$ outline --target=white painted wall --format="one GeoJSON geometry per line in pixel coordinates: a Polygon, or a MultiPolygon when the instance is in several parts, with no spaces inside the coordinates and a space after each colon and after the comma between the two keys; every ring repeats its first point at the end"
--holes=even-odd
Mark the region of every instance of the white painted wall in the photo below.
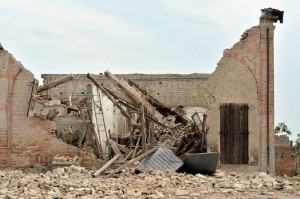
{"type": "Polygon", "coordinates": [[[113,121],[114,123],[113,116],[113,112],[114,114],[113,107],[113,103],[105,96],[102,93],[96,86],[93,86],[92,90],[93,94],[92,106],[93,114],[93,122],[95,126],[95,131],[97,134],[98,138],[101,148],[101,152],[104,159],[106,160],[109,158],[109,154],[108,139],[110,138],[109,131],[109,129],[112,133],[114,131],[113,126],[113,121]],[[103,114],[103,115],[99,114],[99,107],[94,105],[100,105],[99,102],[100,100],[101,102],[103,114]],[[104,117],[104,121],[105,127],[98,124],[103,124],[103,119],[104,117]]]}

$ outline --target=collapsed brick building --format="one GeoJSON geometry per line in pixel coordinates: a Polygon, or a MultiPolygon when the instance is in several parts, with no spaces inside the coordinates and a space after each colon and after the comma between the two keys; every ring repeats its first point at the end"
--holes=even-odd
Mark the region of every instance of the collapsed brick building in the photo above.
{"type": "MultiPolygon", "coordinates": [[[[186,113],[191,113],[195,111],[205,111],[209,117],[208,151],[221,152],[220,167],[225,170],[246,171],[264,171],[275,175],[274,113],[274,23],[283,20],[283,12],[269,8],[262,10],[259,25],[246,30],[242,35],[240,41],[234,44],[232,48],[224,50],[223,56],[219,62],[215,71],[211,74],[194,74],[186,75],[164,74],[159,75],[141,74],[135,74],[117,75],[121,78],[129,79],[137,84],[151,95],[163,103],[178,110],[183,108],[186,113]]],[[[32,74],[26,70],[5,51],[1,51],[1,84],[6,85],[1,88],[2,95],[6,101],[0,105],[2,119],[0,132],[1,136],[1,166],[20,166],[33,162],[48,163],[54,155],[75,154],[84,157],[82,153],[87,154],[79,149],[62,142],[49,132],[51,122],[37,118],[27,117],[32,94],[36,83],[32,74]]],[[[75,75],[73,80],[43,92],[47,97],[64,101],[77,101],[78,106],[81,101],[88,100],[88,95],[91,91],[91,81],[87,79],[85,75],[75,75]]],[[[129,128],[126,121],[117,109],[107,99],[106,108],[109,119],[106,123],[112,137],[119,137],[126,134],[129,128]]],[[[58,128],[62,131],[68,126],[79,128],[81,122],[66,119],[58,115],[55,121],[58,128]]],[[[52,82],[62,76],[58,74],[43,74],[44,83],[52,82]]],[[[103,74],[95,76],[96,80],[105,85],[108,81],[103,74]]],[[[90,160],[84,160],[85,164],[89,164],[90,160]]]]}
{"type": "Polygon", "coordinates": [[[30,166],[47,165],[52,162],[54,156],[57,155],[72,156],[77,155],[84,159],[82,164],[85,166],[91,168],[96,159],[87,152],[81,150],[66,143],[61,140],[56,138],[52,131],[54,129],[53,122],[35,117],[29,117],[30,107],[34,100],[34,93],[37,87],[37,82],[32,73],[24,68],[20,62],[16,61],[14,57],[5,50],[0,50],[0,83],[1,87],[0,92],[1,99],[0,106],[0,163],[1,167],[22,168],[30,166]]]}

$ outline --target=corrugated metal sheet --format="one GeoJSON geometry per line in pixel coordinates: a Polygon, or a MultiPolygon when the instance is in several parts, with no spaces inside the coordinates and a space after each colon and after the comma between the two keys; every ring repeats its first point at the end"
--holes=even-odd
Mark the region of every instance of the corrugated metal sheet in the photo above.
{"type": "Polygon", "coordinates": [[[212,153],[203,153],[187,154],[184,160],[184,166],[183,171],[189,173],[194,174],[198,173],[211,175],[211,174],[215,173],[219,160],[220,154],[216,152],[216,153],[210,152],[212,153]]]}
{"type": "Polygon", "coordinates": [[[155,153],[144,158],[140,163],[136,169],[141,172],[143,172],[145,170],[156,170],[165,171],[170,170],[175,171],[177,170],[184,164],[182,160],[172,153],[172,151],[167,148],[163,147],[159,147],[156,151],[155,153]]]}

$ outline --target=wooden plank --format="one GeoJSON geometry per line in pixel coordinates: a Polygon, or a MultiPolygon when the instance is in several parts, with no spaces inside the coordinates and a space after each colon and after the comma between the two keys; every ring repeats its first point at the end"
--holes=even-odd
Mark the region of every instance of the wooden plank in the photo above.
{"type": "Polygon", "coordinates": [[[96,134],[95,128],[95,124],[93,122],[93,127],[92,131],[94,139],[94,142],[96,146],[96,150],[95,150],[97,155],[100,160],[101,158],[101,153],[99,141],[96,134]]]}
{"type": "Polygon", "coordinates": [[[138,161],[142,160],[142,159],[151,154],[155,152],[159,147],[160,146],[155,146],[157,147],[153,148],[146,152],[147,153],[142,154],[136,158],[129,161],[125,164],[118,168],[114,171],[106,176],[107,177],[109,177],[115,174],[131,165],[138,161]]]}
{"type": "Polygon", "coordinates": [[[220,159],[220,163],[222,164],[226,162],[225,154],[224,153],[225,149],[224,144],[224,135],[225,137],[224,133],[225,129],[224,128],[224,104],[221,104],[220,107],[220,153],[221,151],[220,159]]]}
{"type": "Polygon", "coordinates": [[[111,100],[116,107],[120,110],[121,114],[127,118],[131,118],[130,117],[128,114],[117,102],[105,88],[101,85],[88,73],[87,76],[87,78],[91,80],[96,86],[98,88],[111,100]]]}
{"type": "Polygon", "coordinates": [[[140,95],[144,97],[148,102],[158,110],[160,110],[160,114],[161,113],[165,116],[169,115],[173,115],[176,117],[176,121],[177,121],[184,124],[184,125],[188,125],[190,122],[190,121],[187,117],[183,116],[180,114],[175,110],[171,108],[166,106],[155,98],[148,94],[148,92],[144,90],[137,84],[133,81],[129,79],[128,80],[128,84],[134,88],[135,88],[136,91],[140,93],[140,95]]]}
{"type": "Polygon", "coordinates": [[[221,140],[220,138],[221,158],[221,163],[224,164],[230,164],[231,162],[232,151],[231,147],[232,143],[231,128],[231,120],[232,122],[231,113],[231,105],[229,104],[222,104],[220,108],[220,135],[221,140]]]}
{"type": "Polygon", "coordinates": [[[85,140],[86,136],[87,128],[86,123],[82,123],[78,130],[79,131],[79,135],[78,148],[82,148],[83,146],[83,141],[85,140]]]}
{"type": "Polygon", "coordinates": [[[80,109],[76,107],[71,106],[67,106],[67,110],[72,111],[76,111],[76,112],[80,111],[80,109]]]}
{"type": "Polygon", "coordinates": [[[110,139],[108,140],[110,144],[110,145],[113,150],[115,154],[120,154],[120,158],[119,156],[120,160],[124,160],[124,156],[123,155],[118,147],[115,142],[110,139]]]}
{"type": "Polygon", "coordinates": [[[112,159],[107,162],[105,162],[107,163],[103,166],[92,175],[93,177],[97,177],[98,176],[103,172],[112,164],[118,159],[119,159],[120,155],[121,154],[116,154],[112,159]]]}
{"type": "Polygon", "coordinates": [[[243,147],[242,150],[242,164],[247,164],[249,160],[248,150],[248,138],[249,134],[248,129],[248,110],[249,108],[247,104],[244,104],[242,107],[242,120],[241,127],[243,147]]]}
{"type": "Polygon", "coordinates": [[[116,142],[110,139],[111,142],[114,142],[117,147],[126,154],[128,154],[130,151],[131,150],[124,145],[119,144],[116,142]]]}
{"type": "Polygon", "coordinates": [[[229,105],[229,116],[230,120],[229,121],[230,135],[230,139],[228,140],[229,142],[228,149],[230,153],[230,162],[232,165],[234,158],[234,145],[233,147],[234,143],[234,110],[233,105],[231,102],[229,105]]]}
{"type": "Polygon", "coordinates": [[[129,159],[133,152],[133,150],[131,150],[127,155],[124,160],[125,161],[129,159]]]}
{"type": "Polygon", "coordinates": [[[111,80],[117,85],[125,91],[129,97],[131,97],[137,104],[142,103],[149,112],[152,113],[153,117],[160,122],[163,117],[163,115],[156,110],[141,94],[140,92],[139,92],[128,84],[127,82],[122,79],[120,79],[108,71],[104,71],[106,72],[104,73],[107,78],[111,80]]]}
{"type": "Polygon", "coordinates": [[[134,158],[137,151],[137,149],[139,145],[141,138],[141,136],[139,136],[137,142],[135,146],[134,151],[132,155],[132,158],[134,158]]]}
{"type": "Polygon", "coordinates": [[[50,82],[38,87],[37,92],[39,93],[52,88],[59,85],[67,82],[73,79],[75,77],[72,75],[67,75],[50,82]]]}
{"type": "Polygon", "coordinates": [[[145,126],[144,108],[143,104],[141,103],[139,104],[140,116],[140,121],[141,123],[140,128],[140,132],[142,139],[142,151],[144,154],[147,150],[146,140],[147,138],[145,126]]]}
{"type": "Polygon", "coordinates": [[[233,138],[234,136],[233,143],[233,152],[234,156],[233,163],[238,164],[240,163],[240,158],[241,154],[240,147],[241,146],[240,139],[240,111],[239,113],[240,105],[238,104],[233,104],[233,114],[234,118],[233,125],[233,138]]]}

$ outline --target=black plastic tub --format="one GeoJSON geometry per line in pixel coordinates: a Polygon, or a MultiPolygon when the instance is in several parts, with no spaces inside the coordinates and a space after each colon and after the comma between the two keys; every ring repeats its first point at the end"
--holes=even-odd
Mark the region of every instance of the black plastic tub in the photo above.
{"type": "Polygon", "coordinates": [[[180,168],[179,172],[184,172],[192,174],[196,174],[198,173],[202,174],[211,175],[215,173],[217,166],[219,162],[220,153],[216,152],[211,152],[209,153],[196,153],[186,154],[184,158],[183,159],[184,165],[180,168]]]}

